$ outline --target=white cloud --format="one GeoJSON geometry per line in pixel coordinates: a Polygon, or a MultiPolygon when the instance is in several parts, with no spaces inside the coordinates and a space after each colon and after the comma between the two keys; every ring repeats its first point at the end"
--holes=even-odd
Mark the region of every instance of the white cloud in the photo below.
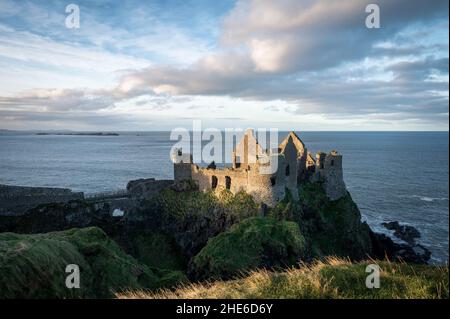
{"type": "MultiPolygon", "coordinates": [[[[175,126],[196,117],[225,125],[235,122],[253,127],[257,123],[302,129],[351,127],[361,129],[385,128],[394,125],[405,128],[415,127],[442,127],[448,123],[448,30],[434,31],[448,16],[448,3],[444,1],[425,2],[400,0],[379,2],[382,9],[382,29],[369,31],[364,25],[366,0],[342,2],[334,1],[250,0],[239,1],[223,21],[219,46],[189,36],[177,27],[156,22],[153,31],[134,33],[99,23],[92,17],[87,19],[87,27],[79,34],[90,41],[90,45],[58,40],[2,26],[0,34],[0,66],[13,62],[0,77],[3,83],[17,70],[23,75],[33,77],[33,81],[23,80],[21,89],[31,89],[34,82],[45,88],[58,90],[30,91],[26,94],[6,95],[0,100],[0,114],[8,118],[22,116],[28,120],[65,121],[70,116],[98,125],[102,116],[110,122],[144,127],[144,122],[162,125],[161,119],[170,119],[170,124],[175,126]],[[118,83],[113,82],[119,71],[122,75],[118,83]],[[117,53],[104,49],[113,46],[117,53]],[[166,55],[165,59],[158,61],[158,55],[166,55]],[[149,56],[144,59],[135,56],[149,56]]],[[[19,84],[12,79],[9,89],[19,84]]]]}

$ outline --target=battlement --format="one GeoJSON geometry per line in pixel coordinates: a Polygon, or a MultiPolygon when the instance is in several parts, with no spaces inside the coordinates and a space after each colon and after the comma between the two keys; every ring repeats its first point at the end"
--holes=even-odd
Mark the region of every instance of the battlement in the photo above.
{"type": "Polygon", "coordinates": [[[218,168],[214,165],[210,165],[206,168],[202,168],[192,162],[192,155],[183,153],[181,149],[176,150],[172,156],[174,164],[174,174],[175,182],[188,179],[197,182],[200,191],[227,189],[233,193],[244,191],[253,196],[255,201],[263,203],[269,206],[273,206],[284,197],[287,188],[295,199],[298,199],[298,185],[310,181],[318,181],[323,182],[324,188],[330,199],[335,200],[345,195],[346,191],[342,171],[342,156],[334,150],[327,154],[322,152],[316,153],[316,159],[308,152],[306,146],[294,132],[290,132],[286,138],[281,142],[278,148],[265,150],[260,145],[254,135],[253,130],[248,130],[232,152],[232,167],[218,168]],[[275,162],[278,169],[274,171],[267,169],[275,162]]]}

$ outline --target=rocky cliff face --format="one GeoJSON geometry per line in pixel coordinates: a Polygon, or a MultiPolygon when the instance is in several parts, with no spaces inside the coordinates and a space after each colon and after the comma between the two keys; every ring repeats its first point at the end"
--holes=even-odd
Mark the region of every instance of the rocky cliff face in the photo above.
{"type": "Polygon", "coordinates": [[[299,226],[303,235],[305,236],[309,250],[309,259],[320,258],[332,255],[333,256],[348,257],[354,260],[363,259],[372,254],[372,249],[369,235],[370,229],[366,223],[361,222],[361,215],[356,205],[351,198],[349,194],[335,201],[331,201],[328,197],[321,183],[304,183],[299,190],[299,195],[300,201],[296,202],[288,197],[268,213],[280,219],[285,219],[295,221],[299,226]]]}
{"type": "Polygon", "coordinates": [[[347,257],[353,260],[372,258],[383,259],[387,257],[392,260],[401,259],[408,262],[425,263],[430,256],[407,245],[394,244],[388,237],[374,233],[367,224],[361,221],[361,214],[349,194],[335,201],[329,199],[321,183],[307,183],[300,187],[298,201],[288,194],[276,207],[263,209],[256,204],[251,196],[243,192],[235,194],[225,190],[221,193],[199,192],[189,184],[175,185],[160,192],[150,200],[142,201],[123,216],[113,217],[107,204],[103,206],[80,201],[66,203],[42,205],[30,210],[24,216],[0,216],[0,232],[31,233],[42,233],[73,228],[96,226],[101,228],[130,254],[153,267],[160,265],[179,271],[186,271],[187,263],[191,260],[189,273],[194,279],[216,274],[230,276],[235,272],[254,267],[280,265],[295,266],[299,260],[306,262],[331,256],[347,257]],[[246,264],[239,254],[249,249],[253,258],[246,264]],[[286,235],[293,224],[297,225],[300,236],[286,235]],[[248,218],[259,216],[262,222],[249,223],[248,218]],[[229,238],[238,239],[239,244],[229,246],[229,238]],[[268,229],[274,230],[274,238],[267,237],[268,229]],[[235,233],[224,235],[234,225],[235,233]],[[301,235],[301,247],[294,244],[301,235]],[[227,271],[227,262],[235,265],[227,271]],[[240,261],[232,262],[237,255],[240,261]],[[301,254],[294,253],[301,248],[301,254]],[[256,264],[252,264],[256,260],[261,260],[256,264]]]}
{"type": "Polygon", "coordinates": [[[340,257],[349,257],[354,260],[362,260],[368,258],[398,260],[415,263],[426,263],[430,258],[430,254],[427,249],[419,245],[399,244],[395,243],[387,236],[373,232],[367,223],[361,221],[361,213],[349,194],[337,200],[333,201],[326,197],[321,183],[310,183],[302,185],[300,192],[301,213],[297,219],[300,225],[311,239],[312,257],[320,257],[332,255],[340,257]]]}
{"type": "Polygon", "coordinates": [[[232,225],[246,218],[259,215],[259,207],[250,196],[242,192],[234,195],[227,191],[216,195],[212,192],[201,192],[189,190],[181,191],[167,189],[142,205],[140,209],[127,216],[127,225],[132,228],[147,229],[159,229],[172,236],[177,244],[188,258],[194,256],[207,242],[211,238],[226,230],[232,225]]]}

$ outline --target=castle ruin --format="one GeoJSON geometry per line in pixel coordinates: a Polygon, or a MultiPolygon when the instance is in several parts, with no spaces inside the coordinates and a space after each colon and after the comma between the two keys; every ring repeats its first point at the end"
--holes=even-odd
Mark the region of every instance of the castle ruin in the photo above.
{"type": "Polygon", "coordinates": [[[191,154],[183,154],[181,149],[176,150],[176,154],[172,154],[174,163],[174,176],[175,182],[185,180],[192,180],[197,183],[200,191],[227,189],[233,193],[244,191],[249,194],[258,202],[273,206],[285,197],[287,188],[295,199],[298,199],[298,186],[306,182],[321,182],[328,197],[332,200],[336,200],[346,195],[347,191],[343,180],[342,161],[342,156],[335,151],[328,153],[318,152],[315,159],[301,140],[294,132],[290,132],[277,149],[264,150],[258,142],[254,135],[253,130],[247,130],[243,137],[234,150],[232,157],[232,167],[218,168],[213,164],[205,168],[200,167],[193,162],[191,154]],[[276,169],[271,171],[269,166],[276,162],[276,169]]]}

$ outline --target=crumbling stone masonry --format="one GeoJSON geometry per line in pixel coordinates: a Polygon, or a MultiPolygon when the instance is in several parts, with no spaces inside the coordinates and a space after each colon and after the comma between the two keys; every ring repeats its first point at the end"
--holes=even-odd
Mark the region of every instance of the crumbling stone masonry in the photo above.
{"type": "Polygon", "coordinates": [[[232,166],[220,169],[212,165],[206,168],[202,168],[193,163],[191,154],[182,154],[182,150],[178,149],[172,156],[174,164],[174,181],[194,180],[202,191],[227,189],[234,193],[244,191],[253,196],[256,201],[273,207],[277,202],[284,198],[287,188],[294,198],[298,200],[298,186],[302,183],[310,181],[321,182],[328,197],[332,200],[337,200],[347,193],[343,179],[342,164],[342,156],[335,151],[326,154],[321,152],[317,153],[314,159],[298,136],[294,132],[290,132],[276,150],[263,150],[254,135],[253,130],[248,130],[238,144],[233,152],[232,161],[232,166]],[[278,168],[271,172],[269,168],[271,164],[276,163],[278,168]]]}

